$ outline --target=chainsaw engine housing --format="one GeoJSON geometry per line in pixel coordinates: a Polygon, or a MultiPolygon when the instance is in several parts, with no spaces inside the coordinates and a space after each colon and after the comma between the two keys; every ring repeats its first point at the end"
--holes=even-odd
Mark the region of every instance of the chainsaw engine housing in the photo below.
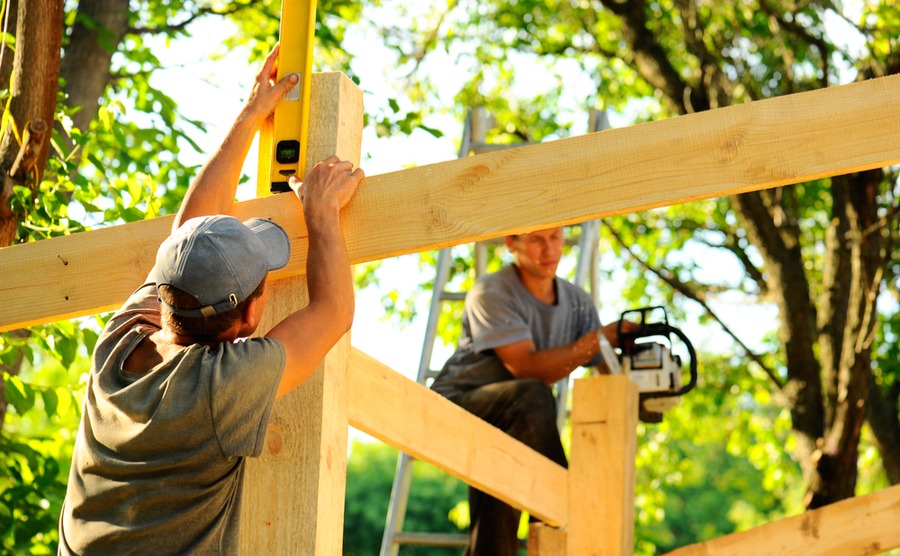
{"type": "MultiPolygon", "coordinates": [[[[614,356],[616,364],[608,365],[614,374],[622,373],[637,383],[640,396],[640,420],[647,422],[661,422],[662,413],[677,405],[682,395],[693,389],[697,380],[697,363],[694,349],[688,338],[680,330],[669,325],[665,308],[656,306],[623,312],[619,321],[618,333],[620,352],[614,356]],[[674,336],[686,347],[689,357],[689,380],[687,384],[683,384],[683,364],[680,356],[672,354],[674,336]],[[626,331],[624,325],[625,321],[635,325],[626,331]]],[[[613,357],[613,350],[606,344],[603,356],[608,363],[613,357]]]]}

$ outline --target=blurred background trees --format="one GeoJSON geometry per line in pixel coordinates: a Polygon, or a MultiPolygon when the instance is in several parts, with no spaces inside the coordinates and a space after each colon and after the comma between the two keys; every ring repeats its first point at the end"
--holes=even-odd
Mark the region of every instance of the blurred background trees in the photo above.
{"type": "MultiPolygon", "coordinates": [[[[854,495],[857,485],[860,438],[865,424],[871,431],[889,481],[897,483],[900,458],[895,350],[898,295],[897,170],[890,168],[695,203],[605,221],[605,243],[624,257],[625,273],[623,298],[639,305],[662,301],[673,309],[698,314],[702,323],[721,328],[731,339],[719,349],[734,351],[734,364],[729,381],[749,372],[755,379],[752,390],[763,388],[790,412],[793,450],[808,488],[803,504],[810,509],[854,495]],[[773,335],[765,346],[750,347],[724,315],[722,303],[771,306],[771,320],[758,323],[773,335]]],[[[430,106],[439,96],[435,73],[420,77],[435,52],[446,52],[470,73],[455,98],[458,106],[486,105],[499,121],[493,139],[499,143],[534,142],[570,135],[574,121],[559,109],[573,89],[587,82],[578,105],[624,112],[638,104],[635,121],[680,115],[896,73],[900,69],[897,30],[900,20],[894,8],[880,2],[785,1],[759,0],[724,3],[700,1],[600,0],[576,2],[518,0],[514,2],[451,2],[415,19],[416,25],[386,29],[385,36],[409,68],[409,83],[420,91],[422,106],[430,106]],[[537,94],[518,97],[513,93],[536,79],[544,84],[537,94]]],[[[773,129],[773,133],[790,134],[790,129],[773,129]]]]}

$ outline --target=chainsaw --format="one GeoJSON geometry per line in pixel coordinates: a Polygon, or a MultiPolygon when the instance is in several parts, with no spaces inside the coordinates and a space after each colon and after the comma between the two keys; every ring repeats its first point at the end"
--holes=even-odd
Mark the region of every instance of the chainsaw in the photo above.
{"type": "Polygon", "coordinates": [[[665,307],[653,306],[622,312],[617,329],[620,348],[619,353],[615,351],[604,334],[599,334],[601,353],[611,374],[624,374],[637,383],[639,392],[639,416],[642,421],[653,423],[661,422],[663,413],[678,404],[680,397],[694,388],[698,377],[695,351],[690,341],[681,330],[669,325],[665,307]],[[689,381],[684,385],[681,357],[672,353],[674,335],[687,350],[689,357],[689,381]],[[624,322],[632,322],[636,327],[625,331],[624,322]]]}

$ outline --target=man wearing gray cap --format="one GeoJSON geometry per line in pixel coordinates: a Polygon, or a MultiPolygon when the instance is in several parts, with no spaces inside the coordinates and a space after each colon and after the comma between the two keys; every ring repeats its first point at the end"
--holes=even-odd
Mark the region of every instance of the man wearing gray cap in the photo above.
{"type": "Polygon", "coordinates": [[[291,75],[274,84],[277,47],[264,63],[247,102],[222,143],[193,182],[173,223],[173,233],[160,245],[155,264],[146,281],[109,320],[96,345],[60,523],[59,554],[231,554],[237,552],[244,458],[260,455],[275,398],[292,390],[310,375],[324,355],[351,326],[354,310],[352,277],[340,225],[340,210],[352,197],[365,174],[350,163],[331,156],[315,166],[302,183],[294,176],[288,181],[302,204],[309,235],[307,270],[309,305],[278,323],[264,337],[247,339],[257,328],[266,303],[266,275],[287,264],[290,254],[288,235],[279,225],[259,218],[241,222],[230,215],[242,166],[255,133],[298,78],[291,75]]]}

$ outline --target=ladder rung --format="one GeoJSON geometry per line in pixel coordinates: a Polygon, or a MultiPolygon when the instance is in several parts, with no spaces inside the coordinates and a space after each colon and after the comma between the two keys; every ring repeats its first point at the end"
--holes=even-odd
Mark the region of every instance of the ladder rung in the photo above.
{"type": "Polygon", "coordinates": [[[399,532],[394,535],[394,542],[399,545],[406,544],[411,544],[423,546],[465,547],[467,543],[467,536],[463,534],[430,533],[410,532],[399,532]]]}
{"type": "Polygon", "coordinates": [[[457,301],[465,301],[466,292],[454,292],[442,291],[440,294],[440,300],[457,301]]]}

